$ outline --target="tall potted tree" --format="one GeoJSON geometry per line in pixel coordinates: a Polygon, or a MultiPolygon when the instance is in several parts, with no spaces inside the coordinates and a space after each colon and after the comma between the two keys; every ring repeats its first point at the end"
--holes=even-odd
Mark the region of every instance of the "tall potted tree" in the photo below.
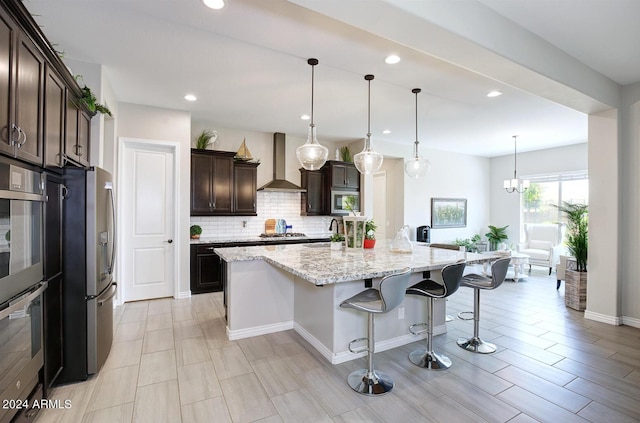
{"type": "Polygon", "coordinates": [[[576,310],[586,310],[587,284],[588,233],[588,206],[584,204],[576,204],[564,202],[557,208],[565,214],[568,220],[568,225],[566,238],[565,242],[570,253],[575,259],[575,269],[567,268],[565,272],[565,305],[576,310]]]}

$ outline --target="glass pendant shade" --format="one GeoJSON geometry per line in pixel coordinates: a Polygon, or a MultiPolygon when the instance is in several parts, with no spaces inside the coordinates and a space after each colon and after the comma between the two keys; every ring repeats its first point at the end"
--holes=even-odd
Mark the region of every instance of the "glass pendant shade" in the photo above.
{"type": "Polygon", "coordinates": [[[328,148],[318,143],[316,135],[316,127],[312,123],[309,127],[307,142],[296,149],[296,155],[302,167],[307,170],[318,170],[324,165],[328,157],[328,148]]]}
{"type": "Polygon", "coordinates": [[[317,142],[316,129],[313,118],[314,96],[314,67],[320,62],[314,58],[310,58],[307,62],[312,68],[312,82],[311,105],[311,121],[309,127],[308,135],[306,143],[296,149],[296,155],[302,167],[307,170],[318,170],[324,165],[328,157],[328,149],[317,142]]]}
{"type": "Polygon", "coordinates": [[[370,174],[379,170],[383,162],[383,156],[375,151],[371,148],[370,111],[370,90],[371,82],[374,78],[374,75],[367,74],[369,75],[365,75],[364,79],[368,81],[368,131],[364,143],[364,147],[362,151],[354,155],[353,160],[358,171],[363,174],[370,174]]]}
{"type": "Polygon", "coordinates": [[[365,145],[363,149],[360,153],[355,154],[353,159],[356,167],[359,172],[365,174],[369,174],[375,172],[379,170],[383,162],[383,156],[371,149],[370,144],[370,133],[365,140],[365,145]]]}
{"type": "Polygon", "coordinates": [[[411,158],[406,160],[404,165],[405,167],[405,172],[409,177],[413,178],[418,179],[424,176],[429,172],[431,165],[430,161],[426,159],[421,156],[415,156],[411,158]]]}

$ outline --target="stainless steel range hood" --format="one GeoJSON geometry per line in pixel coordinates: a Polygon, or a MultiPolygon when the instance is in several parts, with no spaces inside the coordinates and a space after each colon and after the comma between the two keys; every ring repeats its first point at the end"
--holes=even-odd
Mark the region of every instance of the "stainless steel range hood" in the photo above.
{"type": "Polygon", "coordinates": [[[283,133],[274,133],[273,138],[273,180],[259,188],[258,191],[283,192],[306,192],[306,190],[290,182],[285,179],[285,158],[286,154],[285,145],[285,141],[286,135],[283,133]]]}

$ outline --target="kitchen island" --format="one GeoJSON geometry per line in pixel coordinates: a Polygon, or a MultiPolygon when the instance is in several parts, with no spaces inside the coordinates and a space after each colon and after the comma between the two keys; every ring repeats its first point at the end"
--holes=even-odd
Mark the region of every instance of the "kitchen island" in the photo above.
{"type": "MultiPolygon", "coordinates": [[[[421,281],[428,271],[432,280],[441,280],[440,271],[445,265],[463,259],[469,264],[480,264],[498,257],[415,245],[412,254],[392,253],[388,247],[389,242],[379,241],[375,249],[333,251],[328,243],[221,248],[214,249],[225,263],[225,301],[227,308],[227,331],[230,341],[293,328],[333,364],[363,356],[349,353],[347,347],[351,339],[366,336],[366,314],[338,307],[341,301],[363,290],[367,283],[377,287],[381,278],[407,267],[412,270],[411,283],[421,281]]],[[[376,317],[376,350],[380,351],[413,342],[421,337],[409,334],[408,326],[417,322],[426,322],[426,300],[408,295],[398,310],[376,317]]],[[[445,300],[435,302],[434,334],[446,333],[445,318],[445,300]]]]}

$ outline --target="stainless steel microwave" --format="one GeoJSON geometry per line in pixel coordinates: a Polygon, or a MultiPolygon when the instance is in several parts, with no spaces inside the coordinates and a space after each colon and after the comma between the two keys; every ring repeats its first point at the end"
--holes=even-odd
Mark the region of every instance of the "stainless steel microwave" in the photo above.
{"type": "Polygon", "coordinates": [[[331,214],[336,215],[348,215],[350,211],[349,208],[352,207],[354,211],[360,211],[360,193],[356,191],[331,191],[331,214]]]}

